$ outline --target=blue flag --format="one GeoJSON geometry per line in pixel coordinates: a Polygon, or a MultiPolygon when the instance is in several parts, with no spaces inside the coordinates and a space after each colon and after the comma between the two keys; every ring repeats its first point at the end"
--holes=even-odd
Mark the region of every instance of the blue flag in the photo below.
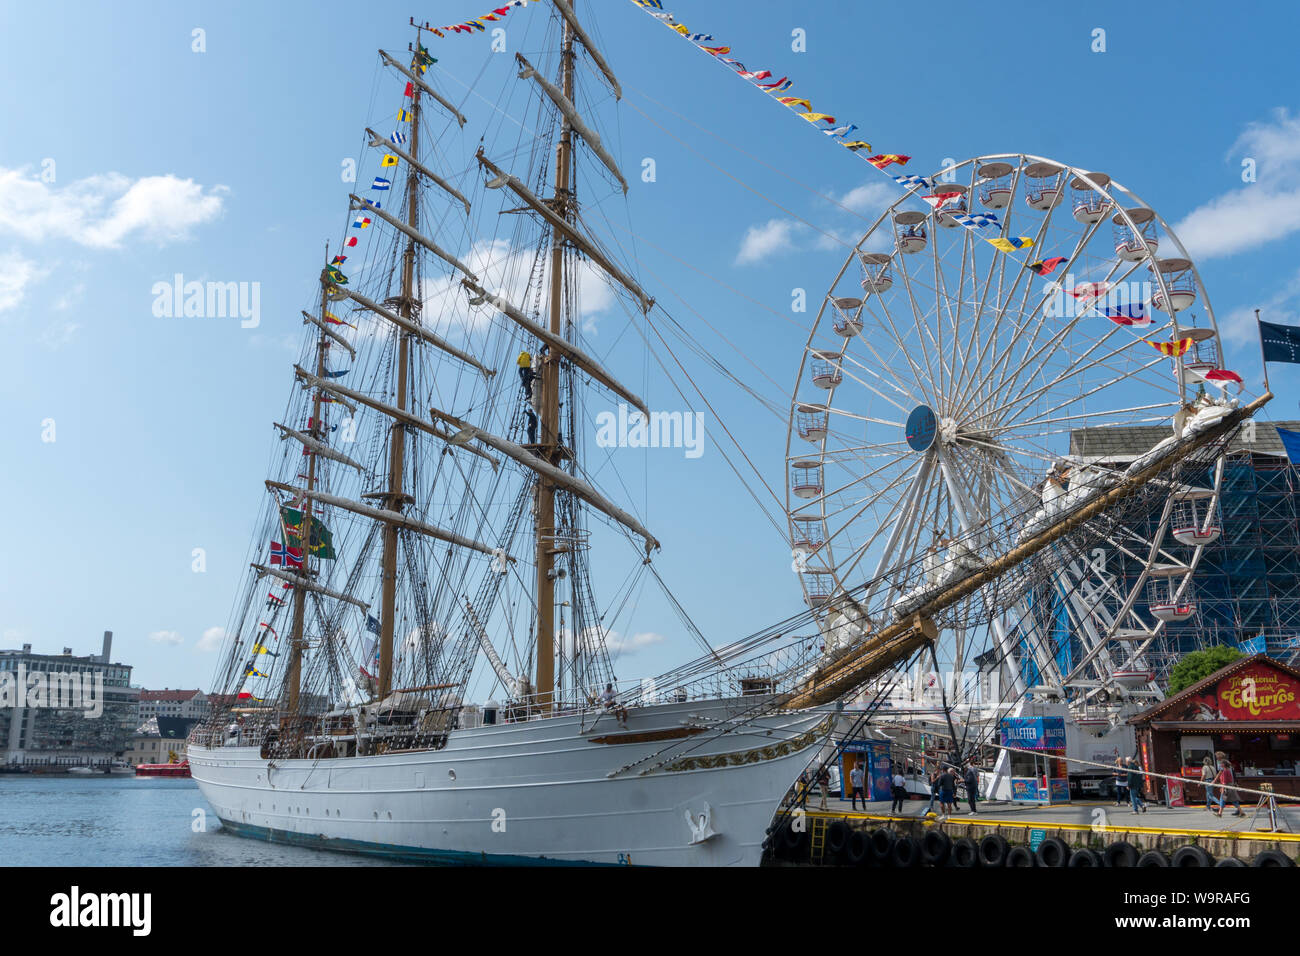
{"type": "Polygon", "coordinates": [[[1288,458],[1293,465],[1300,464],[1300,432],[1292,431],[1275,426],[1277,434],[1283,445],[1288,458]]]}
{"type": "Polygon", "coordinates": [[[366,626],[366,630],[378,634],[380,633],[380,621],[373,616],[367,615],[366,626]]]}
{"type": "Polygon", "coordinates": [[[391,186],[391,181],[387,179],[379,177],[376,177],[371,188],[375,190],[388,190],[391,186]]]}
{"type": "Polygon", "coordinates": [[[1300,327],[1294,327],[1260,321],[1259,323],[1264,362],[1300,363],[1300,327]]]}

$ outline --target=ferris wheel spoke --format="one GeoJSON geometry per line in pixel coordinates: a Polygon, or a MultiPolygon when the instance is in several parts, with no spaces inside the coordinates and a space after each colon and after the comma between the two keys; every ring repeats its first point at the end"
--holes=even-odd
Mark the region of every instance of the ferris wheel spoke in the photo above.
{"type": "MultiPolygon", "coordinates": [[[[844,358],[864,372],[884,381],[883,377],[847,352],[842,355],[840,366],[842,372],[860,385],[901,411],[906,415],[912,410],[899,403],[873,385],[844,367],[844,358]]],[[[916,404],[922,403],[899,385],[895,380],[887,383],[916,404]]],[[[891,367],[876,353],[874,346],[867,343],[867,347],[880,364],[881,368],[887,369],[891,367]]],[[[918,377],[915,384],[922,384],[918,377]]],[[[831,411],[837,411],[832,406],[831,411]]]]}
{"type": "MultiPolygon", "coordinates": [[[[900,348],[904,353],[916,379],[918,385],[922,386],[922,391],[926,392],[920,370],[913,361],[910,354],[896,328],[890,312],[883,299],[877,295],[877,302],[884,314],[888,326],[900,348]]],[[[926,370],[930,387],[929,396],[933,405],[942,385],[941,379],[936,379],[932,366],[930,365],[929,350],[924,347],[924,342],[920,342],[921,352],[926,365],[926,370]]],[[[918,337],[930,337],[931,344],[934,340],[927,325],[921,322],[919,317],[914,311],[913,320],[918,332],[918,337]]]]}
{"type": "MultiPolygon", "coordinates": [[[[1052,300],[1063,294],[1063,290],[1052,291],[1054,283],[1050,283],[1036,308],[1031,312],[1026,313],[1026,308],[1033,286],[1027,275],[1028,269],[1021,269],[1017,275],[1016,281],[998,314],[1000,320],[1022,277],[1026,280],[1019,308],[1020,313],[1027,316],[1027,320],[1017,331],[1016,335],[1001,355],[991,363],[991,368],[980,385],[987,383],[991,376],[1000,372],[1004,374],[1016,346],[1025,329],[1033,328],[1033,334],[1025,348],[1026,352],[1033,348],[1039,334],[1046,325],[1045,309],[1052,300]]],[[[1094,224],[1075,244],[1068,257],[1069,262],[1076,262],[1095,235],[1097,224],[1094,224]]],[[[1041,249],[1047,221],[1040,225],[1035,246],[1041,249]]],[[[1019,367],[1024,368],[1027,362],[1020,362],[1019,367]]],[[[1078,321],[1079,315],[1070,328],[1078,321]]]]}
{"type": "MultiPolygon", "coordinates": [[[[1012,409],[1024,410],[1041,395],[1056,389],[1073,376],[1077,377],[1094,368],[1109,367],[1108,363],[1113,359],[1129,351],[1135,343],[1124,342],[1109,352],[1095,357],[1094,352],[1106,345],[1110,338],[1119,331],[1120,326],[1113,326],[1110,330],[1079,355],[1073,356],[1067,369],[1058,373],[1051,380],[1037,386],[1034,391],[1025,392],[1033,382],[1032,377],[1028,378],[1018,394],[1004,399],[974,420],[983,421],[1012,409]]],[[[1141,372],[1164,360],[1160,357],[1134,371],[1141,372]]],[[[1069,401],[1078,400],[1079,396],[1071,395],[1069,401]]]]}
{"type": "MultiPolygon", "coordinates": [[[[1053,343],[1062,340],[1086,319],[1105,316],[1095,310],[1095,300],[1080,308],[1074,318],[1053,338],[1039,346],[1033,354],[1029,354],[1038,342],[1038,335],[1047,325],[1045,313],[1042,321],[1037,323],[1033,335],[1025,346],[1025,350],[1018,364],[1020,368],[1032,368],[1037,359],[1053,347],[1053,343]]],[[[1094,344],[1093,348],[1098,347],[1112,336],[1121,331],[1121,326],[1112,324],[1111,328],[1094,344]]],[[[1053,293],[1049,293],[1035,312],[1035,315],[1043,311],[1052,299],[1066,293],[1063,289],[1053,293]]],[[[1015,384],[1011,383],[999,390],[998,394],[1008,392],[1015,384]]],[[[1009,347],[1005,356],[1005,361],[1009,361],[1014,347],[1009,347]]],[[[1110,284],[1114,269],[1102,282],[1110,284]]],[[[1088,349],[1079,359],[1086,357],[1091,353],[1092,349],[1088,349]]],[[[1022,392],[1029,384],[1027,380],[1021,387],[1022,392]]]]}

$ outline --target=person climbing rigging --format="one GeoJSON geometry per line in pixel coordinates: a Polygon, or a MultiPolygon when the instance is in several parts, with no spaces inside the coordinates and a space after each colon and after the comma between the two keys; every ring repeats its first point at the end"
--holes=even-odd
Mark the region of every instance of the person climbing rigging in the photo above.
{"type": "Polygon", "coordinates": [[[534,375],[532,357],[528,351],[524,350],[518,355],[517,362],[521,384],[526,402],[531,400],[532,386],[534,375]]]}

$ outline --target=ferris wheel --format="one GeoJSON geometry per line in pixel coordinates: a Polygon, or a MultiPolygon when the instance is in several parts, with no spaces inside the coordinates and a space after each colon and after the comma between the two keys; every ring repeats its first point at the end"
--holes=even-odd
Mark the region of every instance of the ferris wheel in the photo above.
{"type": "MultiPolygon", "coordinates": [[[[923,588],[975,566],[1007,541],[1049,524],[1077,497],[1110,480],[1137,459],[1237,405],[1221,376],[1220,342],[1212,308],[1195,267],[1163,218],[1109,175],[1019,153],[969,159],[919,183],[880,216],[849,255],[819,309],[804,352],[791,405],[785,468],[790,541],[805,600],[818,614],[828,655],[859,638],[923,588]]],[[[980,625],[1014,671],[1016,683],[1155,694],[1164,628],[1195,617],[1193,575],[1204,548],[1219,536],[1218,501],[1224,461],[1220,453],[1193,482],[1169,483],[1153,514],[1111,533],[1086,553],[1060,555],[1048,576],[1013,609],[987,616],[980,625]]],[[[976,649],[966,621],[950,619],[945,635],[950,662],[960,669],[976,649]]]]}

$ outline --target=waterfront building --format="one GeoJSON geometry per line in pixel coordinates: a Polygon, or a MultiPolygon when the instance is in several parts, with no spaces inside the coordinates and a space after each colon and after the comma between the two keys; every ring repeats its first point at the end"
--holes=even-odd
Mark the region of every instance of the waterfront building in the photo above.
{"type": "Polygon", "coordinates": [[[207,696],[200,690],[175,690],[169,689],[157,690],[141,689],[139,698],[138,721],[143,723],[154,717],[175,717],[194,721],[201,720],[209,711],[209,702],[207,696]]]}
{"type": "Polygon", "coordinates": [[[66,647],[60,655],[34,653],[29,643],[18,649],[0,649],[0,695],[7,705],[0,707],[0,764],[42,768],[82,766],[105,767],[122,756],[137,725],[138,689],[130,687],[131,666],[112,661],[112,631],[105,631],[100,654],[76,656],[66,647]]]}

